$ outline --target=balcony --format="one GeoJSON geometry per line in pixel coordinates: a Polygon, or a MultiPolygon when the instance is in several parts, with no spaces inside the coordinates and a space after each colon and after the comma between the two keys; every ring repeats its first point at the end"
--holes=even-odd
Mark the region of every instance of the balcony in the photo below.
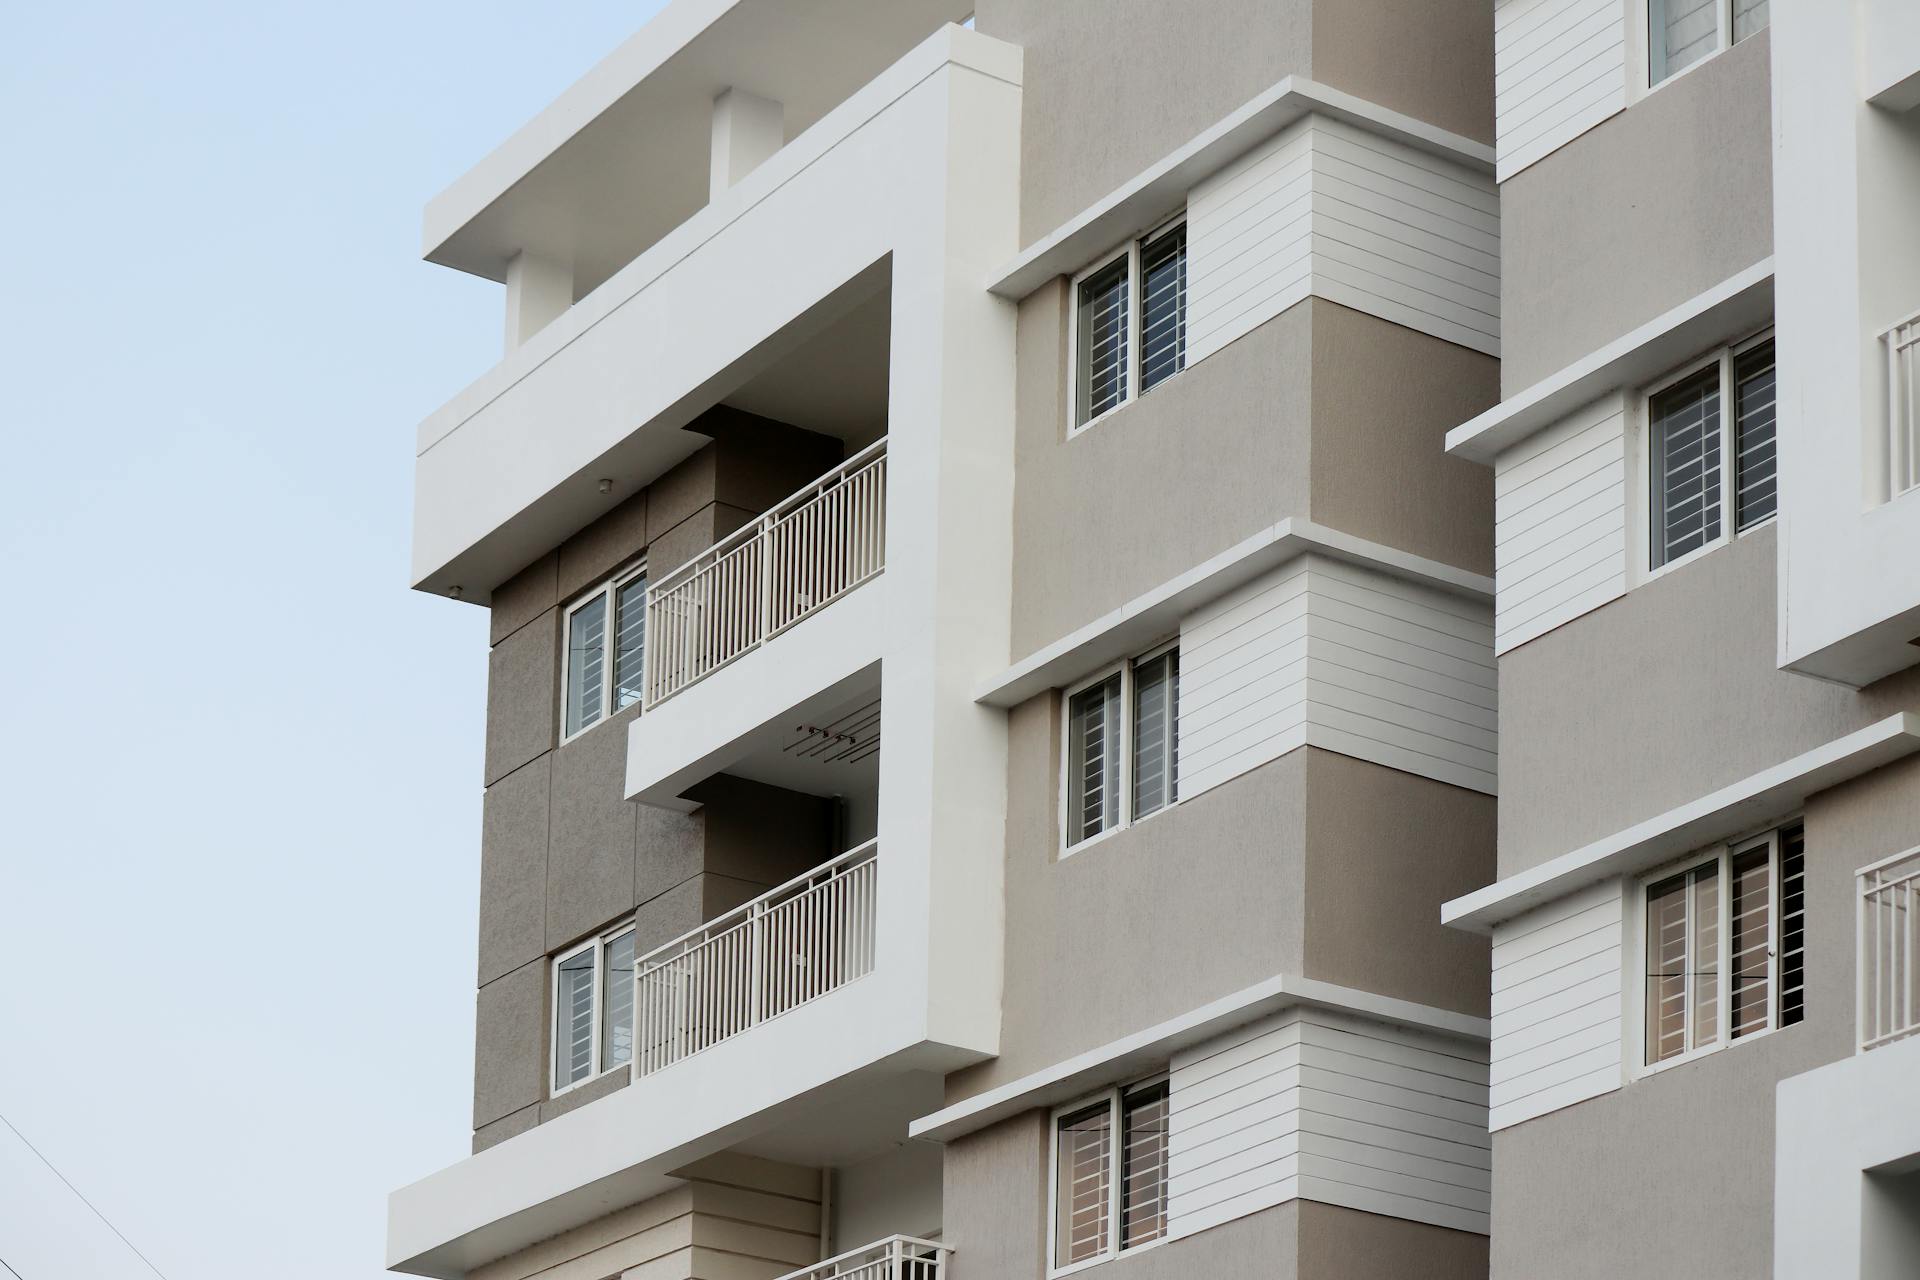
{"type": "Polygon", "coordinates": [[[894,1236],[783,1276],[777,1280],[942,1280],[946,1273],[946,1262],[954,1250],[940,1243],[903,1236],[894,1236]]]}
{"type": "Polygon", "coordinates": [[[1860,950],[1859,977],[1859,1048],[1864,1053],[1920,1032],[1920,990],[1916,990],[1916,953],[1920,951],[1920,850],[1912,850],[1857,872],[1860,897],[1858,935],[1860,950]]]}
{"type": "Polygon", "coordinates": [[[659,579],[649,594],[645,624],[649,642],[644,679],[646,706],[650,709],[761,646],[880,573],[885,563],[886,443],[885,437],[683,566],[659,579]]]}
{"type": "Polygon", "coordinates": [[[632,1069],[635,1077],[645,1076],[774,1019],[871,973],[875,962],[877,843],[871,840],[662,947],[636,962],[636,1043],[632,1069]]]}

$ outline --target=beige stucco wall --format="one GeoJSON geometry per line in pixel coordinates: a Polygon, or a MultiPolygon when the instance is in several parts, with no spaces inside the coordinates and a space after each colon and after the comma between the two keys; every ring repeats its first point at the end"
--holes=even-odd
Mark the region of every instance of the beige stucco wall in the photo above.
{"type": "Polygon", "coordinates": [[[1857,690],[1781,671],[1776,665],[1776,529],[1765,525],[1728,545],[1630,590],[1626,595],[1502,656],[1500,664],[1501,762],[1499,873],[1505,877],[1688,802],[1899,711],[1920,711],[1920,669],[1857,690]]]}
{"type": "Polygon", "coordinates": [[[1502,188],[1502,388],[1510,396],[1772,254],[1770,34],[1763,31],[1665,84],[1647,97],[1512,177],[1502,188]]]}
{"type": "Polygon", "coordinates": [[[1492,141],[1492,7],[1472,0],[1189,0],[979,0],[977,29],[1023,47],[1021,242],[1030,244],[1288,75],[1307,76],[1471,137],[1492,141]]]}
{"type": "Polygon", "coordinates": [[[1665,1275],[1737,1280],[1771,1275],[1775,1086],[1780,1080],[1852,1054],[1855,1046],[1855,869],[1920,843],[1920,761],[1910,759],[1811,798],[1805,810],[1807,991],[1804,1022],[1658,1073],[1621,1089],[1501,1131],[1494,1136],[1493,1280],[1529,1280],[1544,1274],[1571,1280],[1609,1280],[1622,1275],[1665,1275]]]}
{"type": "Polygon", "coordinates": [[[1491,476],[1488,469],[1444,455],[1444,432],[1494,402],[1498,363],[1485,356],[1321,299],[1307,299],[1078,434],[1068,435],[1065,399],[1068,288],[1057,280],[1020,305],[1012,651],[1022,657],[1288,517],[1299,517],[1478,572],[1491,573],[1491,476]]]}

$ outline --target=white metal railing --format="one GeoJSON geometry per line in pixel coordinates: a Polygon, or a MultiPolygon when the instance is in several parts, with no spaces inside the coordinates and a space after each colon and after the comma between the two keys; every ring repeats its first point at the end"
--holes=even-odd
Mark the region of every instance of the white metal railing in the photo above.
{"type": "Polygon", "coordinates": [[[1920,312],[1882,333],[1888,360],[1889,463],[1890,496],[1897,496],[1920,484],[1920,312]]]}
{"type": "Polygon", "coordinates": [[[1916,953],[1920,951],[1920,850],[1912,850],[1859,871],[1859,1045],[1864,1052],[1920,1031],[1920,991],[1916,990],[1916,953]]]}
{"type": "Polygon", "coordinates": [[[778,1280],[942,1280],[952,1248],[935,1242],[903,1236],[894,1236],[806,1268],[788,1273],[778,1280]]]}
{"type": "Polygon", "coordinates": [[[701,680],[881,572],[885,558],[886,441],[884,437],[651,586],[646,608],[645,703],[650,707],[701,680]]]}
{"type": "Polygon", "coordinates": [[[869,841],[640,958],[635,964],[636,1012],[635,1076],[648,1074],[764,1023],[871,972],[874,963],[877,843],[869,841]]]}

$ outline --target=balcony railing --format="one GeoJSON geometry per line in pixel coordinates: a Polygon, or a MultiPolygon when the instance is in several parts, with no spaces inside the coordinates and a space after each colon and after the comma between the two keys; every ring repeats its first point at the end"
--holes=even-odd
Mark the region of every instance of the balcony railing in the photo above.
{"type": "Polygon", "coordinates": [[[1897,496],[1920,484],[1920,313],[1892,327],[1882,335],[1888,358],[1889,462],[1891,496],[1897,496]]]}
{"type": "Polygon", "coordinates": [[[885,561],[886,442],[885,437],[653,585],[646,607],[645,700],[650,707],[689,687],[880,573],[885,561]]]}
{"type": "Polygon", "coordinates": [[[1858,872],[1860,893],[1859,1038],[1863,1052],[1920,1031],[1920,991],[1916,990],[1916,953],[1920,951],[1920,850],[1912,850],[1858,872]]]}
{"type": "Polygon", "coordinates": [[[804,1269],[789,1273],[778,1280],[942,1280],[951,1248],[934,1242],[902,1236],[894,1236],[804,1269]]]}
{"type": "Polygon", "coordinates": [[[636,1016],[635,1076],[651,1073],[768,1021],[868,974],[874,966],[877,844],[871,840],[650,953],[635,964],[636,1016]]]}

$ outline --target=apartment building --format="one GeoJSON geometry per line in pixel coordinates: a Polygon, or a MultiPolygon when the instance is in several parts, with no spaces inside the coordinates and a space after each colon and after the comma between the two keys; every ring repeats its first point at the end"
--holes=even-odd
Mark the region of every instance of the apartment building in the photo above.
{"type": "Polygon", "coordinates": [[[503,359],[419,427],[413,585],[491,611],[472,1156],[392,1194],[388,1265],[407,1274],[487,1280],[963,1280],[1265,1276],[1819,1275],[1846,1248],[1875,1276],[1919,1228],[1916,1115],[1888,1103],[1920,1064],[1910,960],[1920,824],[1920,566],[1911,382],[1920,261],[1903,198],[1920,182],[1920,26],[1900,0],[1782,8],[1744,0],[677,0],[427,207],[424,256],[504,285],[503,359]]]}
{"type": "Polygon", "coordinates": [[[1920,499],[1914,496],[1913,316],[1919,308],[1920,8],[1886,1],[1500,0],[1495,10],[1496,144],[1503,233],[1501,402],[1448,433],[1449,454],[1490,466],[1495,483],[1495,634],[1502,727],[1497,879],[1443,908],[1451,925],[1491,935],[1492,1275],[1882,1277],[1920,1275],[1920,1041],[1913,979],[1920,826],[1920,499]]]}

